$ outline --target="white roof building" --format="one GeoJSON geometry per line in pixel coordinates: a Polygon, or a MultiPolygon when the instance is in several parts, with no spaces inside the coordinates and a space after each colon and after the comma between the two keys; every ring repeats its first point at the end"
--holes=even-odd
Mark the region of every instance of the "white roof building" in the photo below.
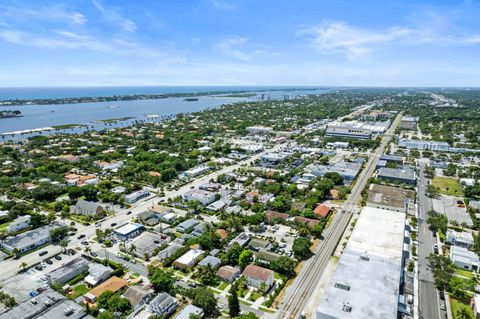
{"type": "Polygon", "coordinates": [[[462,247],[455,246],[451,246],[450,251],[450,258],[455,265],[460,268],[467,270],[478,271],[480,262],[477,254],[462,247]]]}
{"type": "Polygon", "coordinates": [[[192,249],[174,261],[173,265],[177,267],[178,268],[188,268],[193,266],[198,262],[200,258],[204,253],[204,251],[200,249],[192,249]]]}
{"type": "Polygon", "coordinates": [[[457,246],[461,247],[468,248],[472,246],[474,242],[473,236],[471,233],[467,232],[458,232],[452,229],[448,229],[450,230],[447,230],[446,241],[451,244],[457,246]]]}
{"type": "Polygon", "coordinates": [[[382,318],[397,318],[400,279],[402,268],[402,258],[406,215],[395,212],[376,208],[364,207],[357,221],[356,225],[343,254],[340,258],[337,268],[322,298],[316,313],[316,319],[349,318],[369,319],[382,318]]]}

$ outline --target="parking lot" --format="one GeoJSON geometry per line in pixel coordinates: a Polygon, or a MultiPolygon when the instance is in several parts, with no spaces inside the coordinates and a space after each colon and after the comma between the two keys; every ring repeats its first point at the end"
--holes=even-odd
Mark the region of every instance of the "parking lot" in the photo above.
{"type": "Polygon", "coordinates": [[[439,213],[446,214],[449,221],[456,221],[460,225],[465,222],[468,226],[474,225],[464,205],[462,206],[457,204],[457,200],[463,202],[463,198],[457,198],[449,196],[442,196],[437,199],[432,199],[432,205],[434,210],[439,213]]]}

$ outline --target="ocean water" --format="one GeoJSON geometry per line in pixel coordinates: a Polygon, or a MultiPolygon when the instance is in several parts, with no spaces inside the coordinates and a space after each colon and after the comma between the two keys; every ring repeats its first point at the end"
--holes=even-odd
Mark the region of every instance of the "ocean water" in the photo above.
{"type": "MultiPolygon", "coordinates": [[[[100,129],[130,125],[134,121],[140,120],[159,121],[165,116],[199,111],[237,102],[259,100],[262,96],[274,99],[279,99],[287,95],[291,97],[307,94],[324,94],[328,89],[318,89],[266,88],[265,91],[256,92],[257,96],[245,98],[234,98],[218,96],[199,96],[197,101],[186,101],[183,97],[152,100],[141,100],[68,104],[36,105],[6,106],[0,106],[0,110],[18,110],[22,112],[23,117],[0,119],[0,134],[68,124],[76,124],[87,125],[89,129],[101,130],[100,129]],[[97,121],[124,117],[134,117],[130,120],[114,123],[101,123],[97,121]],[[156,119],[147,115],[159,115],[156,119]]],[[[214,91],[241,91],[249,89],[241,87],[172,87],[168,88],[162,87],[155,88],[151,87],[123,87],[121,88],[59,88],[31,89],[27,88],[17,89],[0,89],[0,100],[15,96],[15,98],[54,98],[92,96],[105,96],[135,94],[179,93],[214,91]]],[[[1,140],[9,139],[26,138],[36,134],[52,134],[51,130],[42,132],[2,135],[1,140]]],[[[62,132],[73,133],[80,132],[85,129],[67,129],[62,132]]],[[[252,87],[251,91],[261,89],[252,87]]]]}

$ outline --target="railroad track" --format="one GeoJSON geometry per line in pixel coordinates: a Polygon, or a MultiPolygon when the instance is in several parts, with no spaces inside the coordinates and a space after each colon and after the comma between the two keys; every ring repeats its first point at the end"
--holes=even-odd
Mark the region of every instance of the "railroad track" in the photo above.
{"type": "Polygon", "coordinates": [[[297,285],[292,287],[293,291],[288,291],[288,298],[281,307],[276,318],[283,319],[289,319],[298,318],[310,297],[328,263],[330,258],[334,253],[340,240],[352,217],[355,212],[363,190],[369,178],[373,175],[377,161],[392,138],[394,130],[398,125],[402,116],[400,113],[382,139],[381,145],[376,150],[374,154],[370,157],[365,169],[361,173],[347,201],[343,206],[339,214],[335,216],[330,226],[324,233],[324,238],[318,246],[314,257],[304,265],[304,270],[295,281],[297,285]]]}

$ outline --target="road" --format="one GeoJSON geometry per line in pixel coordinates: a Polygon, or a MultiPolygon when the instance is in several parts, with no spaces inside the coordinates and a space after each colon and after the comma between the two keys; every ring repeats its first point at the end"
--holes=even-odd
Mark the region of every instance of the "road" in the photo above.
{"type": "Polygon", "coordinates": [[[335,215],[330,225],[323,234],[323,238],[320,242],[312,258],[305,262],[301,272],[290,287],[288,287],[282,303],[277,314],[277,318],[297,318],[301,315],[304,308],[314,291],[320,277],[327,265],[330,258],[333,254],[352,216],[357,210],[358,204],[361,198],[361,192],[365,187],[369,178],[373,175],[378,160],[391,140],[395,130],[401,119],[402,115],[400,112],[394,121],[383,137],[380,145],[370,157],[364,169],[360,174],[347,200],[342,207],[339,213],[335,215]]]}
{"type": "MultiPolygon", "coordinates": [[[[101,229],[109,228],[115,223],[117,227],[130,221],[140,213],[144,211],[149,207],[157,203],[161,200],[166,200],[180,196],[192,188],[208,182],[212,179],[216,179],[219,175],[231,172],[239,168],[244,165],[247,165],[259,159],[263,155],[269,152],[275,152],[284,146],[281,144],[275,144],[273,147],[256,154],[247,159],[221,169],[194,180],[184,185],[176,190],[165,191],[165,195],[162,197],[154,195],[133,204],[131,208],[117,211],[115,215],[107,217],[101,224],[101,229]],[[128,210],[133,213],[127,215],[128,210]]],[[[21,264],[24,262],[30,267],[61,252],[60,246],[56,245],[49,245],[37,251],[33,252],[24,256],[19,259],[8,259],[1,262],[2,266],[2,272],[0,272],[0,281],[4,280],[13,276],[21,270],[21,264]],[[39,256],[38,251],[47,251],[48,253],[43,256],[39,256]]],[[[96,228],[92,225],[86,226],[76,222],[77,234],[84,234],[86,238],[78,239],[76,235],[69,238],[69,244],[68,248],[80,247],[84,248],[80,241],[92,239],[96,236],[95,232],[96,228]]],[[[69,225],[72,220],[66,219],[64,222],[69,225]]]]}
{"type": "Polygon", "coordinates": [[[432,200],[426,196],[426,188],[428,181],[424,174],[425,163],[419,159],[418,164],[419,168],[418,181],[418,204],[419,208],[418,225],[418,263],[419,303],[419,317],[426,319],[436,319],[445,318],[445,312],[440,310],[439,303],[439,293],[435,286],[432,272],[429,270],[427,258],[429,254],[433,252],[433,246],[436,242],[436,238],[433,237],[432,233],[428,228],[426,221],[428,211],[432,209],[432,200]]]}

